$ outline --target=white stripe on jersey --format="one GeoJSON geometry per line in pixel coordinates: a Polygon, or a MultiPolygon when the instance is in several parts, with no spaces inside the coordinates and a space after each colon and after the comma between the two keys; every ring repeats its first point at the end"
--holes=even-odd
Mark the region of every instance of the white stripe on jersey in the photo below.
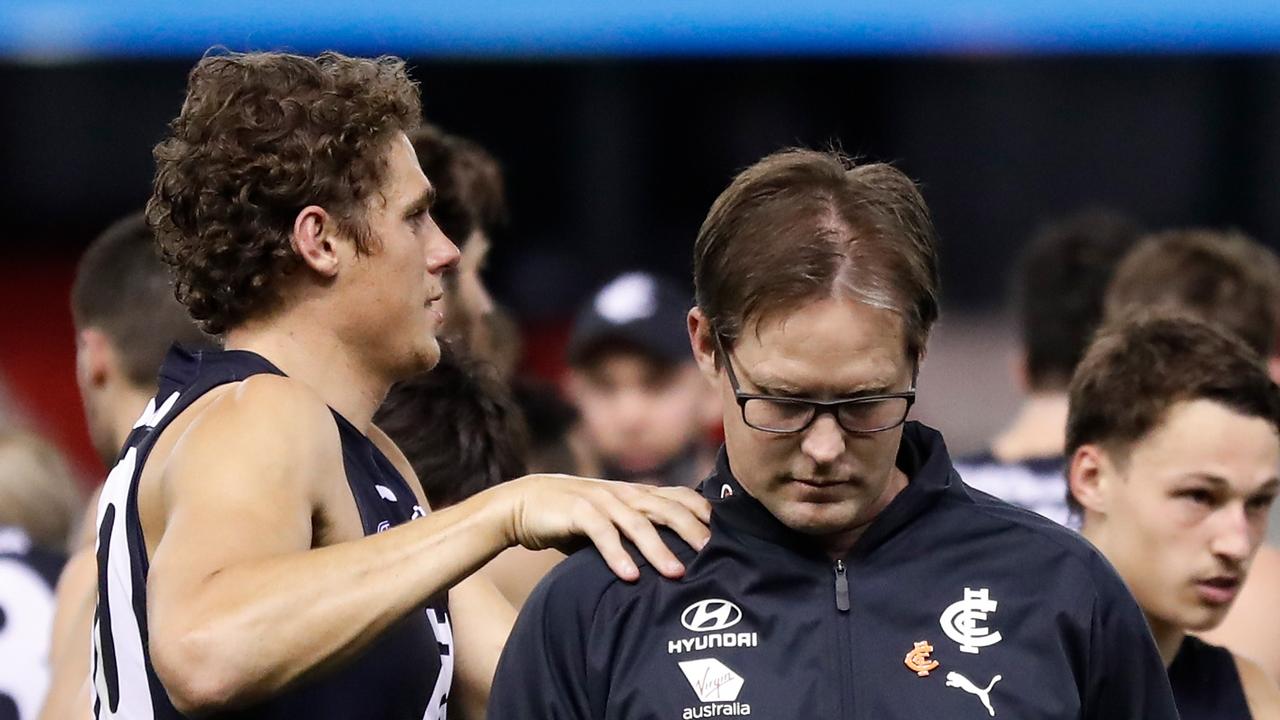
{"type": "Polygon", "coordinates": [[[19,720],[35,720],[43,702],[49,680],[48,658],[54,609],[54,596],[46,581],[36,571],[16,557],[0,557],[0,607],[5,619],[0,628],[0,696],[7,696],[16,704],[19,720]]]}
{"type": "MultiPolygon", "coordinates": [[[[114,508],[106,556],[107,605],[110,611],[110,632],[114,653],[107,658],[101,621],[102,598],[99,598],[99,613],[95,614],[92,636],[93,644],[92,669],[97,719],[153,720],[154,712],[141,637],[145,619],[135,615],[132,562],[129,551],[129,495],[139,472],[137,447],[129,447],[105,480],[97,511],[98,536],[95,542],[98,558],[102,557],[103,550],[100,545],[109,508],[114,508]],[[116,706],[113,710],[107,672],[108,663],[115,667],[118,690],[116,706]]],[[[134,425],[134,429],[157,426],[177,403],[181,394],[174,392],[158,407],[154,397],[134,425]]]]}
{"type": "Polygon", "coordinates": [[[1075,529],[1066,500],[1067,485],[1064,473],[1057,469],[1049,473],[1038,472],[1023,464],[984,463],[971,465],[958,462],[955,467],[965,484],[1020,507],[1031,510],[1060,524],[1075,529]]]}
{"type": "Polygon", "coordinates": [[[133,606],[132,569],[128,545],[127,502],[136,467],[137,449],[131,447],[112,470],[104,484],[97,512],[100,543],[102,528],[108,507],[114,506],[106,566],[108,601],[114,653],[114,658],[104,657],[102,628],[96,615],[93,628],[94,652],[94,686],[99,719],[122,718],[152,720],[154,712],[142,645],[140,625],[133,606]],[[107,683],[106,662],[114,662],[118,680],[118,703],[114,712],[111,706],[107,683]]]}

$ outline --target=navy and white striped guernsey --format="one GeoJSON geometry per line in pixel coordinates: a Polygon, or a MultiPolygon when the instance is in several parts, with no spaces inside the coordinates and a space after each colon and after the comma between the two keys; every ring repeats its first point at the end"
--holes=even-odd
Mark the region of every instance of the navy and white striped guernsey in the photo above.
{"type": "MultiPolygon", "coordinates": [[[[152,667],[147,642],[146,583],[149,564],[137,507],[138,480],[150,450],[170,421],[211,389],[258,374],[282,372],[261,356],[245,351],[215,351],[192,354],[174,346],[160,370],[159,391],[138,420],[104,486],[97,513],[98,603],[93,626],[94,717],[168,720],[182,717],[174,708],[152,667]]],[[[358,657],[339,668],[306,681],[265,702],[236,712],[236,718],[401,718],[415,720],[445,718],[448,692],[453,673],[453,644],[445,594],[392,625],[358,657]]],[[[334,411],[342,447],[344,470],[367,536],[425,514],[403,477],[367,437],[334,411]]]]}
{"type": "Polygon", "coordinates": [[[1061,456],[1037,457],[1014,462],[1004,462],[997,459],[989,452],[956,460],[955,467],[965,484],[1019,507],[1028,509],[1074,530],[1080,530],[1079,518],[1073,515],[1067,502],[1066,458],[1061,456]]]}
{"type": "Polygon", "coordinates": [[[55,584],[65,562],[65,557],[35,543],[21,527],[0,524],[0,720],[36,720],[49,685],[49,657],[55,606],[55,584]]]}

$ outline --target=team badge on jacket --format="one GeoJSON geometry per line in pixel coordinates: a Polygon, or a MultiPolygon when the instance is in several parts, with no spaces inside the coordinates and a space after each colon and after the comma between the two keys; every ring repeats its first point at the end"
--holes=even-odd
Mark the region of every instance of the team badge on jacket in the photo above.
{"type": "Polygon", "coordinates": [[[939,662],[929,657],[935,648],[927,641],[919,641],[914,643],[914,647],[906,656],[904,660],[905,666],[914,672],[920,677],[927,677],[931,671],[939,667],[939,662]]]}
{"type": "Polygon", "coordinates": [[[940,624],[943,630],[950,639],[959,644],[960,652],[978,654],[982,649],[1002,641],[1001,633],[986,626],[988,615],[996,612],[998,604],[996,600],[991,599],[987,587],[975,591],[967,587],[964,590],[964,598],[948,606],[943,612],[940,618],[940,624]]]}

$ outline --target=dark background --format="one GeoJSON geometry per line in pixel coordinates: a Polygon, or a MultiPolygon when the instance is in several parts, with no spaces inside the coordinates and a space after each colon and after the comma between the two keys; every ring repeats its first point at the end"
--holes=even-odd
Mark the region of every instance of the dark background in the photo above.
{"type": "MultiPolygon", "coordinates": [[[[1130,212],[1152,228],[1180,225],[1236,226],[1274,246],[1280,234],[1280,55],[1139,55],[760,58],[413,60],[428,120],[487,145],[506,167],[513,224],[496,241],[488,273],[490,286],[526,329],[526,352],[551,358],[574,306],[613,274],[640,266],[688,281],[692,240],[710,203],[736,171],[783,145],[838,146],[869,160],[891,160],[922,183],[942,238],[943,318],[925,366],[919,415],[943,427],[955,450],[974,449],[1006,420],[1018,396],[1008,370],[1017,350],[1011,327],[1001,314],[1012,259],[1039,222],[1084,206],[1105,205],[1130,212]]],[[[74,338],[66,298],[76,259],[87,242],[113,219],[144,205],[153,171],[150,150],[179,108],[193,57],[0,65],[0,368],[10,400],[0,386],[0,410],[48,433],[75,454],[88,477],[100,472],[88,449],[74,381],[74,338]]]]}
{"type": "MultiPolygon", "coordinates": [[[[1086,205],[1105,204],[1129,211],[1153,227],[1192,224],[1237,226],[1270,243],[1280,235],[1280,64],[1276,57],[1093,56],[980,59],[758,59],[501,62],[414,60],[428,119],[488,146],[507,168],[513,223],[494,249],[490,275],[497,293],[522,319],[556,318],[617,271],[639,265],[687,278],[691,241],[708,206],[735,171],[782,145],[839,145],[854,156],[893,161],[922,183],[943,241],[945,309],[981,309],[999,306],[1011,257],[1039,221],[1086,205]]],[[[152,171],[150,150],[179,108],[192,59],[117,61],[50,66],[0,65],[0,216],[5,218],[0,259],[73,256],[110,220],[145,203],[152,171]]]]}

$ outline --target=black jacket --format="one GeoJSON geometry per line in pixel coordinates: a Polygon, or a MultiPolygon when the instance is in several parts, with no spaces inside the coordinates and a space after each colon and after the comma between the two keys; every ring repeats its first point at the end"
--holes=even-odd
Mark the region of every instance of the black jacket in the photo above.
{"type": "Polygon", "coordinates": [[[679,719],[725,717],[885,720],[931,718],[1177,720],[1166,673],[1142,613],[1115,572],[1098,552],[1077,535],[1043,518],[967,488],[955,473],[939,433],[912,422],[905,429],[897,463],[911,481],[869,527],[846,559],[833,562],[807,537],[785,527],[736,483],[723,452],[703,491],[714,504],[711,542],[698,554],[680,544],[688,572],[680,581],[666,581],[648,566],[634,585],[618,580],[593,550],[576,553],[547,577],[525,605],[499,665],[488,710],[491,720],[679,719]]]}

